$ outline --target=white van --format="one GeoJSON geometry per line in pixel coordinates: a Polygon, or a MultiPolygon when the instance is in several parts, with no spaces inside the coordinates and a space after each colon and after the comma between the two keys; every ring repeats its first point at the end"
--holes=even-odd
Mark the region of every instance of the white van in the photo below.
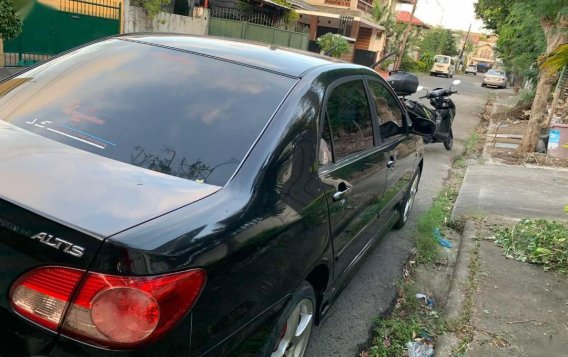
{"type": "Polygon", "coordinates": [[[445,75],[450,78],[452,78],[455,72],[456,64],[456,60],[450,56],[444,55],[436,55],[434,58],[434,63],[430,71],[430,75],[432,76],[440,74],[445,75]]]}

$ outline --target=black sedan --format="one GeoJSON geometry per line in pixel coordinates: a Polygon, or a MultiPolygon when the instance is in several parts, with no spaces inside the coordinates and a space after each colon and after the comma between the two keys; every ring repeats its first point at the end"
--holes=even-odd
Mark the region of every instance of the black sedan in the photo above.
{"type": "Polygon", "coordinates": [[[369,68],[267,46],[210,38],[147,34],[116,37],[81,47],[0,82],[0,356],[140,356],[303,355],[314,323],[318,323],[362,256],[378,238],[392,228],[404,226],[415,197],[423,164],[421,135],[432,135],[433,123],[419,118],[412,123],[389,85],[369,68]]]}

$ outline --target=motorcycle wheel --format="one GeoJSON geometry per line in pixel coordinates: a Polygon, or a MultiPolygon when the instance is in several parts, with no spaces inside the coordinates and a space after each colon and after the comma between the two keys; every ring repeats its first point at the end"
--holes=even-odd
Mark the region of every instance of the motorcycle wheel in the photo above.
{"type": "Polygon", "coordinates": [[[444,140],[443,144],[446,150],[451,150],[451,149],[453,145],[453,133],[451,128],[449,132],[448,138],[444,140]]]}

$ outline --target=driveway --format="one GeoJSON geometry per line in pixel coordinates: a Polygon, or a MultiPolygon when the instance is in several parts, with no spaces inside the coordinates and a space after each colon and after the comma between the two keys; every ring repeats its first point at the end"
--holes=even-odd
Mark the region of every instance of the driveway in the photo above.
{"type": "Polygon", "coordinates": [[[402,267],[414,245],[417,218],[431,206],[433,198],[440,190],[449,170],[453,156],[462,151],[464,142],[471,134],[476,126],[487,99],[487,94],[493,89],[481,88],[482,75],[474,76],[457,75],[452,79],[438,77],[420,76],[420,84],[427,88],[445,87],[455,79],[459,79],[463,82],[456,88],[461,94],[452,96],[457,108],[457,114],[454,124],[454,146],[452,151],[446,151],[442,144],[426,145],[424,169],[418,194],[408,224],[401,230],[393,231],[377,244],[360,266],[358,271],[331,308],[325,321],[313,330],[312,339],[307,351],[307,356],[319,357],[340,356],[356,356],[369,340],[375,318],[387,312],[394,302],[396,295],[396,284],[402,277],[402,267]]]}

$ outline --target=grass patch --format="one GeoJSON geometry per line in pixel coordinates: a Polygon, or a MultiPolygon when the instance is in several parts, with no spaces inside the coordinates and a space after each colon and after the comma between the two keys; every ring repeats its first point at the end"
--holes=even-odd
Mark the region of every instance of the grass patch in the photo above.
{"type": "Polygon", "coordinates": [[[478,132],[476,131],[475,130],[465,142],[464,147],[464,153],[460,156],[464,156],[467,157],[475,153],[476,153],[478,144],[480,138],[478,132]]]}
{"type": "Polygon", "coordinates": [[[537,219],[533,220],[525,219],[511,227],[500,227],[494,228],[496,236],[495,244],[501,246],[506,256],[520,261],[543,265],[544,269],[548,270],[552,269],[565,274],[568,273],[568,225],[563,223],[541,219],[537,219]]]}
{"type": "Polygon", "coordinates": [[[451,213],[465,174],[466,163],[466,159],[477,158],[481,153],[483,147],[482,138],[476,129],[464,143],[464,151],[453,159],[452,165],[452,169],[448,178],[443,188],[436,197],[431,208],[420,217],[417,226],[418,232],[417,243],[417,263],[428,264],[435,262],[439,253],[440,247],[436,239],[433,234],[434,229],[438,228],[442,229],[447,228],[461,231],[465,222],[463,219],[452,219],[451,213]]]}
{"type": "Polygon", "coordinates": [[[372,347],[366,352],[366,356],[375,357],[381,357],[402,356],[406,355],[406,343],[412,341],[419,339],[431,344],[432,338],[445,332],[445,323],[443,318],[435,310],[430,308],[425,304],[420,302],[416,297],[418,289],[413,281],[407,280],[398,290],[398,294],[397,303],[391,316],[387,319],[377,319],[372,347]]]}
{"type": "Polygon", "coordinates": [[[452,209],[459,190],[455,185],[449,185],[444,187],[435,199],[431,208],[422,215],[418,222],[417,229],[419,234],[416,242],[417,248],[417,260],[419,263],[426,264],[435,262],[439,252],[439,245],[433,233],[435,229],[443,227],[450,219],[452,209]]]}

